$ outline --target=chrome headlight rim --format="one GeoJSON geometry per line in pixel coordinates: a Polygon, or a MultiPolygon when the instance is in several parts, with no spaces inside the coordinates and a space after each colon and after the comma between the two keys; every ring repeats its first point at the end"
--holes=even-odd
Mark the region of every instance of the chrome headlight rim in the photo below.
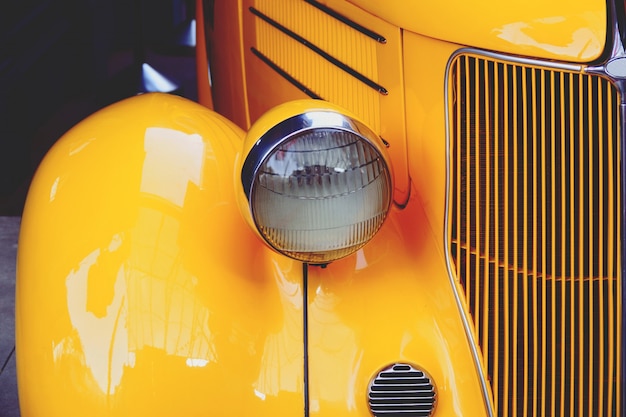
{"type": "Polygon", "coordinates": [[[365,140],[381,154],[385,152],[380,139],[368,126],[358,120],[341,113],[330,110],[314,110],[296,115],[284,120],[273,127],[260,137],[250,150],[243,163],[241,171],[241,180],[245,196],[251,206],[252,185],[262,164],[276,148],[297,136],[310,130],[319,129],[337,129],[357,135],[365,140]]]}
{"type": "MultiPolygon", "coordinates": [[[[257,138],[249,137],[253,142],[241,166],[241,184],[249,217],[261,238],[274,250],[286,256],[299,261],[312,264],[326,264],[350,255],[365,245],[379,231],[387,217],[393,202],[393,174],[385,142],[364,123],[337,109],[318,108],[304,111],[284,119],[273,125],[263,133],[257,133],[257,138]],[[368,228],[369,232],[356,239],[352,233],[339,240],[324,239],[307,248],[285,246],[275,240],[276,235],[266,233],[273,228],[260,220],[262,210],[255,195],[266,187],[260,182],[260,177],[268,173],[264,171],[268,161],[276,159],[278,153],[286,151],[291,145],[312,136],[325,134],[352,137],[354,146],[367,148],[376,157],[361,167],[361,175],[373,168],[365,168],[375,161],[381,171],[381,179],[375,181],[381,185],[383,191],[376,203],[363,205],[359,207],[383,208],[375,218],[365,217],[378,226],[368,228]],[[324,240],[330,244],[322,248],[324,240]]],[[[300,200],[327,200],[366,193],[371,184],[363,184],[360,188],[349,190],[336,195],[329,194],[321,197],[290,196],[300,200]]],[[[350,228],[363,226],[363,216],[360,220],[355,213],[355,223],[347,223],[336,227],[350,228]]],[[[296,229],[284,229],[293,232],[318,233],[325,229],[296,229]]],[[[330,151],[344,146],[316,149],[312,148],[303,152],[330,151]]],[[[368,210],[356,210],[363,213],[368,210]]],[[[359,159],[366,156],[360,154],[359,159]]],[[[321,178],[314,174],[313,178],[321,178]]]]}

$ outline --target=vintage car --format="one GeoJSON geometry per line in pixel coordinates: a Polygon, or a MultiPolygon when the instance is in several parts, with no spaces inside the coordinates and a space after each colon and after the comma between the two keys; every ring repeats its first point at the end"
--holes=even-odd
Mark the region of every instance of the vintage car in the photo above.
{"type": "Polygon", "coordinates": [[[105,108],[78,124],[56,143],[39,168],[28,195],[19,242],[16,309],[17,372],[22,417],[134,416],[624,416],[624,296],[624,147],[626,111],[626,16],[622,0],[429,1],[377,0],[198,0],[198,102],[160,92],[138,95],[105,108]]]}

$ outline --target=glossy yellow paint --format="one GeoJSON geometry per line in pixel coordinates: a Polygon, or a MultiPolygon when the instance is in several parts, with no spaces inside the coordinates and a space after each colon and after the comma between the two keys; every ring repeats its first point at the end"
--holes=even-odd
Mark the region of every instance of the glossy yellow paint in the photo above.
{"type": "Polygon", "coordinates": [[[450,273],[444,242],[446,214],[446,69],[450,58],[463,44],[536,57],[582,62],[600,56],[606,35],[605,3],[598,0],[544,3],[534,0],[503,5],[494,1],[432,3],[326,0],[321,3],[386,36],[385,45],[358,36],[338,45],[328,40],[354,35],[303,2],[244,1],[215,3],[221,18],[206,30],[212,47],[220,35],[228,38],[211,52],[215,84],[213,88],[216,108],[235,122],[185,99],[154,93],[125,100],[90,117],[65,135],[46,157],[32,185],[22,223],[19,249],[16,311],[19,390],[23,416],[234,415],[304,415],[306,392],[311,416],[367,416],[367,385],[376,372],[397,360],[413,363],[431,374],[437,389],[436,416],[487,415],[489,388],[481,385],[483,359],[473,356],[475,329],[462,321],[469,313],[455,276],[450,273]],[[358,253],[324,267],[305,267],[268,249],[247,221],[240,179],[241,162],[258,137],[280,120],[311,108],[346,108],[390,143],[389,151],[396,182],[396,204],[378,235],[358,253]],[[306,37],[386,87],[388,94],[372,92],[285,38],[275,51],[276,28],[265,27],[248,11],[252,6],[292,29],[299,28],[306,37]],[[335,104],[316,101],[283,102],[308,97],[253,55],[252,46],[273,59],[335,104]],[[309,380],[305,381],[305,333],[307,337],[309,380]],[[247,135],[238,125],[245,128],[258,120],[247,135]],[[304,302],[310,314],[304,327],[304,302]]]}
{"type": "Polygon", "coordinates": [[[212,413],[238,415],[298,415],[302,409],[302,305],[296,294],[301,293],[302,266],[270,251],[255,237],[240,216],[235,203],[233,181],[235,155],[241,147],[243,132],[225,119],[195,103],[169,95],[151,94],[129,99],[101,111],[76,126],[57,143],[45,159],[33,182],[25,209],[19,243],[16,309],[18,383],[22,416],[204,416],[212,413]]]}
{"type": "MultiPolygon", "coordinates": [[[[373,240],[355,254],[322,268],[313,266],[308,269],[309,353],[311,412],[320,416],[367,415],[367,384],[379,369],[397,361],[407,361],[421,366],[434,378],[438,392],[437,415],[459,415],[471,410],[472,415],[479,416],[484,412],[485,406],[475,362],[472,357],[447,273],[439,232],[431,228],[418,193],[414,192],[414,197],[404,210],[393,208],[386,223],[373,240]]],[[[318,100],[297,100],[277,106],[259,118],[246,136],[240,157],[244,157],[263,134],[280,121],[313,110],[333,110],[358,118],[339,106],[318,100]]],[[[239,182],[241,208],[247,216],[250,226],[254,228],[239,182]]]]}
{"type": "MultiPolygon", "coordinates": [[[[216,114],[184,99],[160,94],[150,94],[126,100],[94,114],[66,134],[48,154],[33,181],[23,218],[19,247],[16,308],[18,377],[22,416],[50,416],[205,415],[213,413],[240,415],[301,415],[304,403],[303,265],[267,249],[238,214],[233,183],[237,156],[242,150],[243,131],[216,114]]],[[[478,378],[446,274],[446,262],[436,243],[440,233],[431,229],[417,201],[404,210],[395,210],[377,237],[359,252],[324,269],[310,266],[308,276],[309,396],[312,416],[367,415],[366,386],[378,370],[395,361],[407,361],[423,367],[434,378],[438,394],[437,415],[481,414],[484,409],[478,378]]]]}
{"type": "MultiPolygon", "coordinates": [[[[376,133],[389,143],[389,152],[395,171],[395,200],[402,203],[407,200],[410,187],[407,169],[406,139],[402,61],[402,34],[399,28],[384,21],[343,0],[336,0],[328,3],[334,10],[382,36],[386,42],[379,42],[359,32],[304,1],[282,0],[243,0],[242,10],[245,74],[247,88],[246,95],[237,99],[246,99],[252,123],[272,108],[287,101],[310,98],[309,94],[341,106],[359,117],[376,133]],[[347,72],[302,43],[250,12],[251,7],[288,30],[293,31],[306,39],[309,45],[319,48],[385,89],[386,93],[373,88],[347,72]],[[271,61],[307,89],[308,93],[302,91],[271,68],[254,53],[253,49],[271,61]]],[[[234,99],[229,94],[216,99],[228,101],[234,99]]],[[[235,44],[237,40],[224,38],[223,41],[235,44]]]]}
{"type": "Polygon", "coordinates": [[[598,58],[604,50],[607,35],[607,3],[603,0],[518,0],[514,1],[502,0],[477,0],[473,1],[455,0],[437,1],[395,0],[382,2],[375,0],[348,0],[353,3],[391,23],[412,32],[434,38],[460,44],[533,57],[578,62],[587,62],[598,58]]]}
{"type": "MultiPolygon", "coordinates": [[[[406,74],[406,97],[407,113],[412,115],[407,120],[407,135],[412,139],[408,144],[410,176],[421,204],[432,224],[440,225],[443,235],[445,217],[446,183],[446,156],[447,146],[446,142],[445,85],[446,68],[450,57],[460,46],[407,32],[404,38],[404,52],[405,58],[404,67],[406,74]],[[422,64],[428,58],[429,65],[422,64]]],[[[443,239],[439,239],[436,243],[443,249],[443,239]]]]}
{"type": "MultiPolygon", "coordinates": [[[[208,93],[208,82],[199,84],[199,98],[212,93],[214,107],[217,112],[226,117],[243,129],[248,129],[250,125],[248,103],[246,99],[247,87],[244,75],[242,20],[241,0],[228,0],[230,1],[205,2],[202,8],[197,8],[196,13],[204,12],[204,16],[198,13],[197,21],[203,23],[202,28],[204,29],[210,73],[212,84],[208,93]]],[[[199,78],[204,80],[203,72],[198,72],[199,78]]]]}
{"type": "Polygon", "coordinates": [[[354,255],[330,264],[326,269],[312,267],[309,271],[309,313],[310,387],[313,415],[322,416],[369,415],[366,406],[367,384],[378,370],[397,361],[412,363],[422,368],[433,378],[437,392],[437,402],[435,416],[486,415],[484,398],[481,391],[478,376],[447,274],[445,257],[436,243],[441,237],[440,230],[432,228],[417,198],[412,198],[404,211],[394,208],[384,226],[371,242],[354,255]]]}

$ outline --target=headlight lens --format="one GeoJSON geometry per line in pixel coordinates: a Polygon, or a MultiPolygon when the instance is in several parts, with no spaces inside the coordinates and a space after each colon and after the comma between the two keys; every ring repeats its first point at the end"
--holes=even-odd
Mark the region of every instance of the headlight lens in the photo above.
{"type": "Polygon", "coordinates": [[[380,228],[390,208],[392,196],[392,178],[381,140],[363,124],[339,113],[330,111],[316,111],[293,117],[284,121],[263,135],[249,153],[242,170],[242,181],[254,222],[261,236],[276,250],[295,259],[310,263],[326,263],[349,255],[369,241],[380,228]]]}

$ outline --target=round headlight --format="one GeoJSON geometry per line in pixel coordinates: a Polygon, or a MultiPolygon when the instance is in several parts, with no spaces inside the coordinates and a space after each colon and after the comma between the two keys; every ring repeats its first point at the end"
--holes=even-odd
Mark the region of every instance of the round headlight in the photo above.
{"type": "Polygon", "coordinates": [[[355,252],[372,238],[382,225],[390,208],[392,197],[392,177],[380,138],[362,123],[336,111],[315,110],[286,119],[261,136],[249,152],[242,169],[242,182],[254,223],[262,237],[276,250],[297,260],[317,264],[327,263],[355,252]]]}

